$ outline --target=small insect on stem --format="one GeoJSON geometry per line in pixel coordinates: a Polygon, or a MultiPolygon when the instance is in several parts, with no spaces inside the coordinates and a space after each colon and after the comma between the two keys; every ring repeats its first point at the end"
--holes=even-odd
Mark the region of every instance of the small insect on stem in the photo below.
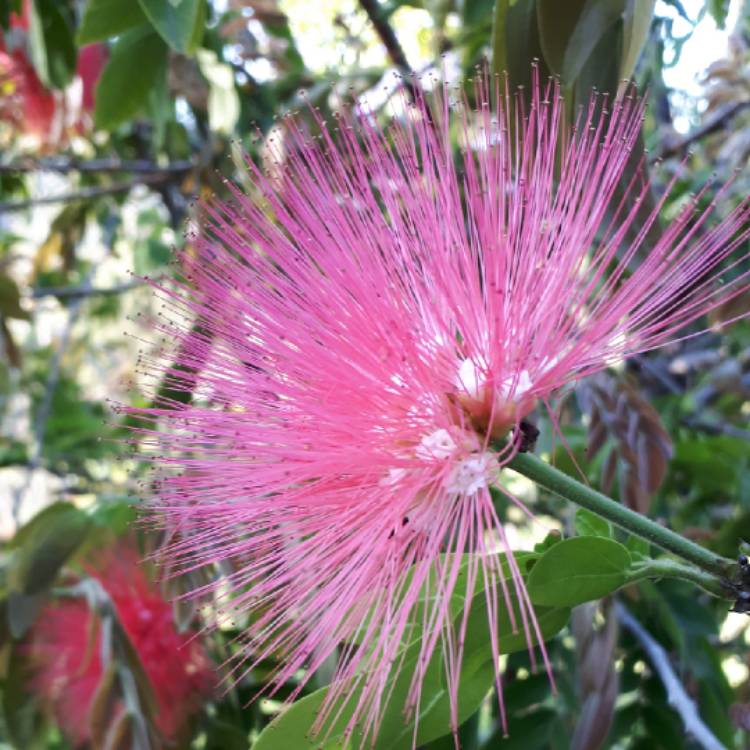
{"type": "Polygon", "coordinates": [[[519,446],[518,450],[523,453],[532,451],[535,445],[540,432],[536,426],[526,420],[521,420],[516,438],[519,442],[519,446]]]}
{"type": "Polygon", "coordinates": [[[732,582],[732,587],[737,597],[735,602],[730,611],[739,613],[750,614],[750,560],[746,554],[740,554],[738,558],[739,572],[738,579],[732,582]]]}

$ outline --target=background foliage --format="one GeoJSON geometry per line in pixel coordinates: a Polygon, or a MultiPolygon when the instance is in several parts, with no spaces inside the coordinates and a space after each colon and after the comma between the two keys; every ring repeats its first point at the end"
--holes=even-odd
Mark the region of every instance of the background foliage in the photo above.
{"type": "MultiPolygon", "coordinates": [[[[594,86],[613,93],[629,75],[650,94],[644,140],[630,167],[647,163],[656,197],[673,176],[677,186],[661,211],[664,223],[709,179],[735,180],[720,200],[725,213],[750,191],[750,8],[742,3],[727,55],[706,70],[702,102],[684,102],[664,84],[664,70],[677,63],[687,36],[674,33],[677,16],[693,27],[708,12],[723,26],[730,3],[710,0],[701,8],[647,0],[360,0],[327,0],[313,19],[302,2],[275,0],[0,0],[0,378],[0,684],[3,708],[0,741],[17,748],[69,746],[26,684],[23,641],[40,608],[85,560],[128,530],[144,470],[130,457],[132,437],[107,402],[144,401],[164,384],[150,383],[138,356],[154,353],[150,329],[159,311],[138,276],[170,274],[171,247],[183,247],[194,200],[225,189],[220,175],[239,178],[243,152],[261,160],[280,114],[297,109],[306,118],[301,93],[326,116],[350,97],[369,94],[382,118],[392,117],[394,93],[403,85],[392,73],[443,69],[460,80],[490,53],[515,84],[528,81],[530,59],[561,77],[571,115],[594,86]],[[677,115],[690,124],[687,133],[673,127],[677,115]]],[[[565,437],[592,485],[725,555],[735,557],[739,538],[750,536],[750,325],[741,322],[652,355],[640,356],[578,386],[562,411],[565,437]]],[[[614,563],[607,584],[563,601],[550,601],[550,654],[559,682],[556,696],[523,650],[507,645],[506,692],[510,737],[503,737],[486,668],[466,679],[477,695],[467,700],[461,737],[464,748],[694,748],[640,644],[620,622],[611,596],[568,610],[569,606],[607,594],[623,582],[614,563]]],[[[749,621],[684,582],[644,580],[623,589],[617,597],[670,655],[674,670],[718,739],[729,749],[750,745],[749,621]]],[[[314,747],[304,736],[317,697],[311,695],[291,710],[280,736],[258,738],[285,696],[260,701],[266,674],[260,668],[208,701],[180,745],[187,748],[314,747]]],[[[598,560],[648,556],[648,548],[571,509],[517,477],[507,480],[557,535],[544,542],[507,508],[521,547],[541,553],[561,534],[586,540],[567,557],[570,571],[598,560]]],[[[453,747],[444,718],[425,719],[419,742],[431,750],[453,747]]],[[[570,455],[550,438],[554,430],[540,417],[540,448],[566,471],[575,472],[570,455]]],[[[233,627],[222,623],[205,641],[218,666],[232,647],[233,627]]],[[[124,647],[112,655],[122,669],[140,675],[137,653],[124,647]]],[[[750,304],[746,296],[715,313],[712,324],[733,318],[750,304]]],[[[180,627],[195,622],[196,610],[177,600],[173,613],[180,627]]],[[[196,581],[163,584],[169,598],[196,581]]],[[[546,592],[545,568],[535,571],[537,591],[546,592]]],[[[307,690],[323,687],[331,674],[319,673],[307,690]]],[[[159,542],[138,530],[142,551],[159,542]]],[[[389,717],[397,737],[399,716],[389,717]]],[[[401,747],[393,737],[382,747],[401,747]]]]}

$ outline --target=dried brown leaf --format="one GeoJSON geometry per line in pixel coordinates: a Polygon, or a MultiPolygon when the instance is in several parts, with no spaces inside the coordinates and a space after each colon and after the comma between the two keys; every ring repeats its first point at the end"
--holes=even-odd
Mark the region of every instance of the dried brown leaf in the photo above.
{"type": "Polygon", "coordinates": [[[664,479],[672,453],[671,439],[662,424],[658,413],[628,382],[603,374],[593,380],[589,386],[591,418],[588,439],[588,454],[593,457],[600,452],[610,437],[614,439],[615,445],[608,454],[602,466],[601,479],[602,490],[606,493],[610,492],[619,467],[620,497],[625,504],[642,512],[647,511],[650,497],[657,491],[664,479]]]}

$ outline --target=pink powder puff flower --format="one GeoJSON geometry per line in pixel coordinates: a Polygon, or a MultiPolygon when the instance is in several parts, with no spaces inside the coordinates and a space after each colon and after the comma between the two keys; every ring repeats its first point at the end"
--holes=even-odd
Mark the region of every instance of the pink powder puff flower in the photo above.
{"type": "MultiPolygon", "coordinates": [[[[216,682],[212,663],[194,632],[178,633],[174,622],[172,606],[146,577],[138,562],[137,551],[121,543],[87,568],[87,574],[98,580],[113,602],[120,622],[136,653],[153,690],[156,701],[156,728],[166,744],[176,741],[187,720],[209,696],[216,682]]],[[[30,633],[24,650],[30,661],[31,671],[28,688],[39,696],[49,709],[66,737],[77,747],[91,741],[91,713],[95,697],[104,673],[101,654],[101,627],[98,619],[85,602],[78,599],[68,599],[46,605],[40,613],[30,633]],[[92,627],[96,628],[95,642],[91,642],[92,627]]],[[[112,709],[113,716],[123,709],[122,705],[112,709]]]]}
{"type": "MultiPolygon", "coordinates": [[[[362,689],[350,724],[375,737],[404,637],[418,615],[426,629],[406,708],[413,714],[432,654],[443,655],[451,693],[451,724],[456,731],[458,682],[466,617],[452,620],[451,595],[485,591],[491,633],[514,595],[520,603],[514,625],[526,632],[529,645],[542,641],[520,571],[510,555],[505,573],[496,549],[509,547],[488,488],[519,445],[512,440],[498,452],[493,449],[530,411],[572,382],[627,356],[673,342],[685,325],[748,287],[747,269],[723,286],[716,286],[718,274],[740,268],[729,257],[748,238],[748,204],[739,205],[712,229],[692,199],[650,249],[644,241],[669,191],[644,225],[636,226],[638,206],[614,199],[643,120],[643,103],[629,95],[609,105],[597,97],[566,132],[558,83],[536,84],[525,114],[496,79],[483,76],[475,82],[476,109],[440,86],[428,105],[422,97],[384,130],[363,110],[340,116],[332,127],[318,118],[319,136],[311,137],[290,118],[269,170],[247,164],[251,195],[232,185],[233,201],[208,203],[194,256],[185,256],[183,281],[160,289],[170,311],[159,327],[175,345],[170,366],[158,360],[148,372],[191,400],[162,398],[157,408],[128,410],[142,419],[141,440],[161,470],[151,507],[174,536],[166,555],[179,571],[211,563],[228,563],[224,580],[214,588],[226,612],[251,616],[241,657],[247,670],[272,655],[282,659],[273,681],[279,686],[304,668],[308,677],[339,648],[339,659],[325,713],[331,716],[356,683],[362,689]]],[[[629,190],[644,195],[649,186],[634,179],[629,190]]]]}

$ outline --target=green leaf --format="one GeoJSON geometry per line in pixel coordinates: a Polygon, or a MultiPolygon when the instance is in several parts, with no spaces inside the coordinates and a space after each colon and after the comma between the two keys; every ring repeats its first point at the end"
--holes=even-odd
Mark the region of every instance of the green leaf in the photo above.
{"type": "Polygon", "coordinates": [[[545,60],[552,71],[559,74],[562,70],[567,48],[578,21],[586,5],[587,0],[569,0],[563,5],[557,0],[537,0],[537,18],[540,40],[545,60]]]}
{"type": "Polygon", "coordinates": [[[135,115],[148,101],[149,93],[166,74],[167,47],[162,39],[148,27],[142,26],[125,33],[117,42],[112,50],[110,58],[101,76],[96,90],[94,119],[97,127],[104,129],[112,129],[135,115]]]}
{"type": "Polygon", "coordinates": [[[635,558],[647,559],[651,557],[650,544],[646,540],[631,534],[626,541],[625,545],[630,552],[632,557],[635,558]]]}
{"type": "Polygon", "coordinates": [[[728,0],[708,0],[707,4],[708,9],[716,23],[717,26],[721,29],[725,28],[727,16],[729,11],[730,1],[728,0]]]}
{"type": "MultiPolygon", "coordinates": [[[[584,66],[599,42],[610,28],[622,17],[624,10],[624,0],[589,0],[568,41],[565,51],[561,72],[564,83],[570,85],[578,78],[584,66]]],[[[563,9],[558,2],[557,7],[563,9]]]]}
{"type": "Polygon", "coordinates": [[[589,536],[613,538],[613,529],[610,523],[604,519],[588,510],[583,508],[579,508],[576,513],[575,520],[575,525],[576,531],[579,536],[589,536]]]}
{"type": "Polygon", "coordinates": [[[137,0],[142,9],[155,29],[168,45],[179,52],[187,54],[194,52],[202,37],[206,13],[205,0],[137,0]]]}
{"type": "Polygon", "coordinates": [[[8,629],[13,638],[17,639],[22,638],[36,619],[46,598],[45,594],[35,594],[29,595],[14,591],[10,591],[7,598],[6,612],[8,629]]]}
{"type": "Polygon", "coordinates": [[[107,39],[119,35],[132,28],[146,23],[147,19],[137,2],[133,0],[89,0],[86,6],[80,28],[77,35],[77,40],[80,45],[107,39]]]}
{"type": "Polygon", "coordinates": [[[534,604],[553,606],[572,606],[602,597],[614,591],[625,583],[627,570],[631,562],[630,554],[624,546],[612,540],[600,537],[583,536],[565,540],[554,546],[537,561],[531,570],[528,580],[528,592],[534,604]]]}
{"type": "Polygon", "coordinates": [[[62,89],[70,83],[75,72],[77,57],[77,53],[73,38],[72,18],[68,7],[57,0],[34,0],[30,4],[29,40],[30,44],[30,57],[41,82],[48,88],[62,89]]]}
{"type": "Polygon", "coordinates": [[[29,692],[27,686],[30,678],[29,661],[20,648],[13,648],[7,656],[7,660],[3,670],[4,676],[0,698],[2,705],[3,740],[12,742],[12,747],[27,750],[39,750],[50,747],[44,738],[49,726],[41,718],[38,702],[29,692]]]}
{"type": "Polygon", "coordinates": [[[642,50],[648,38],[655,6],[657,0],[629,0],[625,8],[623,50],[619,77],[624,80],[631,77],[634,71],[642,50]]]}
{"type": "Polygon", "coordinates": [[[529,750],[533,748],[547,748],[550,737],[556,728],[561,728],[557,712],[549,708],[541,708],[520,717],[511,718],[508,724],[508,732],[505,737],[502,729],[498,730],[492,737],[487,746],[493,750],[529,750]]]}
{"type": "Polygon", "coordinates": [[[537,0],[497,0],[492,35],[493,63],[493,71],[501,74],[507,71],[511,88],[522,84],[528,88],[531,81],[531,64],[534,59],[539,59],[539,74],[543,79],[549,72],[542,54],[536,10],[537,0]]]}
{"type": "Polygon", "coordinates": [[[0,315],[9,318],[14,318],[28,320],[30,316],[28,312],[23,309],[20,304],[20,292],[16,283],[12,278],[6,275],[0,275],[0,315]]]}
{"type": "Polygon", "coordinates": [[[58,502],[48,507],[36,516],[19,531],[13,542],[14,552],[9,571],[9,584],[11,589],[23,594],[30,595],[42,592],[54,581],[60,569],[84,540],[89,530],[91,522],[87,514],[68,503],[58,502]]]}
{"type": "MultiPolygon", "coordinates": [[[[273,750],[290,747],[306,750],[330,750],[343,747],[343,734],[360,696],[360,687],[350,692],[335,722],[324,727],[319,735],[311,735],[311,729],[324,703],[329,688],[323,688],[294,703],[272,722],[260,735],[252,750],[273,750]]],[[[460,724],[475,712],[493,685],[495,678],[495,666],[491,647],[485,593],[474,597],[467,625],[458,699],[458,720],[460,724]]],[[[420,654],[422,637],[416,637],[406,651],[399,673],[389,680],[389,685],[383,693],[389,696],[375,744],[356,732],[346,747],[352,750],[373,747],[377,750],[410,750],[413,746],[413,724],[405,722],[403,710],[420,654]]],[[[437,649],[428,666],[422,685],[417,741],[421,745],[450,733],[450,703],[442,652],[437,649]]],[[[499,648],[500,653],[512,653],[527,649],[527,639],[521,627],[515,634],[507,610],[501,609],[498,616],[499,648]]],[[[557,633],[568,621],[569,609],[537,607],[536,614],[542,636],[546,639],[557,633]]],[[[517,599],[512,595],[517,624],[520,618],[517,599]]],[[[456,628],[463,616],[462,612],[453,620],[456,628]]]]}

